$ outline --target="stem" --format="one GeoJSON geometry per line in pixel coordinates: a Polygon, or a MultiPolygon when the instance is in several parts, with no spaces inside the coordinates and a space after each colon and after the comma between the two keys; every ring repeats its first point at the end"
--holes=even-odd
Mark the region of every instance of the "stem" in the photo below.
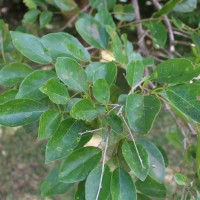
{"type": "Polygon", "coordinates": [[[100,191],[102,187],[102,183],[104,172],[105,166],[106,154],[108,146],[108,144],[110,133],[110,129],[109,129],[107,134],[106,137],[106,142],[104,151],[102,165],[102,169],[100,179],[98,190],[96,197],[96,200],[98,200],[98,199],[100,192],[100,191]]]}
{"type": "Polygon", "coordinates": [[[79,135],[83,135],[87,133],[91,133],[96,132],[105,128],[102,127],[94,130],[88,130],[84,132],[80,133],[79,134],[79,135]]]}

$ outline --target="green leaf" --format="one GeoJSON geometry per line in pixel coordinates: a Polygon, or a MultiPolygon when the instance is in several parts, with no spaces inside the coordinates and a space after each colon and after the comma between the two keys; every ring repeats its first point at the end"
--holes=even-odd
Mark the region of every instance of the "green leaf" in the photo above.
{"type": "Polygon", "coordinates": [[[28,75],[32,72],[32,70],[27,64],[21,63],[11,63],[9,64],[4,66],[0,71],[0,85],[2,85],[6,87],[10,87],[15,85],[19,83],[28,75]]]}
{"type": "Polygon", "coordinates": [[[46,83],[47,80],[55,76],[55,74],[53,71],[43,70],[36,70],[29,74],[22,82],[19,88],[19,91],[16,97],[17,99],[24,98],[36,100],[39,100],[45,97],[45,96],[39,89],[42,85],[46,83]]]}
{"type": "Polygon", "coordinates": [[[164,47],[167,41],[167,31],[165,26],[161,23],[158,23],[152,22],[147,24],[148,29],[150,32],[150,34],[153,38],[153,43],[156,48],[164,47]]]}
{"type": "Polygon", "coordinates": [[[142,181],[144,181],[146,178],[148,174],[149,170],[149,163],[148,154],[143,146],[139,144],[137,145],[138,153],[133,143],[134,142],[129,142],[125,141],[122,146],[122,152],[125,159],[128,165],[137,177],[142,181]],[[138,156],[138,154],[139,154],[142,160],[142,161],[144,168],[142,166],[140,160],[138,156]]]}
{"type": "Polygon", "coordinates": [[[198,4],[197,0],[182,0],[174,9],[174,11],[182,13],[188,13],[194,11],[197,7],[197,2],[198,4]]]}
{"type": "Polygon", "coordinates": [[[100,149],[95,147],[84,147],[82,148],[77,150],[70,154],[63,162],[61,166],[59,177],[59,180],[62,182],[69,183],[73,183],[79,181],[85,180],[88,175],[89,172],[96,167],[101,158],[102,154],[100,149]]]}
{"type": "Polygon", "coordinates": [[[110,87],[110,100],[112,103],[116,103],[121,93],[121,91],[119,87],[114,84],[113,83],[110,87]]]}
{"type": "Polygon", "coordinates": [[[85,197],[85,181],[83,181],[78,184],[78,188],[75,194],[74,200],[86,200],[85,197]]]}
{"type": "Polygon", "coordinates": [[[0,95],[0,104],[6,103],[8,101],[15,99],[15,97],[18,92],[18,90],[14,89],[10,90],[9,90],[1,94],[0,95]]]}
{"type": "Polygon", "coordinates": [[[40,13],[40,11],[36,9],[32,9],[30,10],[27,12],[26,12],[22,21],[22,22],[27,23],[34,23],[37,19],[37,18],[40,13]]]}
{"type": "Polygon", "coordinates": [[[146,150],[148,154],[149,160],[150,165],[148,166],[151,166],[148,173],[151,178],[160,183],[162,183],[164,179],[165,175],[165,164],[164,159],[161,153],[157,147],[152,143],[151,142],[144,139],[139,139],[138,138],[137,143],[142,145],[146,150]]]}
{"type": "Polygon", "coordinates": [[[35,101],[27,99],[14,99],[16,100],[11,100],[5,103],[0,105],[0,124],[6,126],[14,127],[15,126],[20,126],[28,124],[33,122],[39,119],[40,116],[47,108],[43,105],[35,101]]]}
{"type": "Polygon", "coordinates": [[[85,71],[87,75],[88,81],[90,82],[94,82],[99,79],[105,79],[109,85],[109,86],[115,81],[117,74],[117,68],[114,62],[105,62],[107,63],[99,62],[95,62],[89,65],[88,65],[85,71]]]}
{"type": "Polygon", "coordinates": [[[121,63],[122,64],[126,64],[127,62],[127,58],[124,54],[123,52],[123,48],[121,40],[118,35],[114,28],[110,27],[111,26],[106,26],[106,29],[111,38],[112,41],[111,46],[112,51],[117,62],[121,63]]]}
{"type": "Polygon", "coordinates": [[[181,130],[175,130],[173,131],[174,130],[167,132],[166,136],[169,142],[169,144],[170,144],[175,147],[175,148],[180,149],[183,147],[182,140],[183,142],[183,137],[180,131],[181,130]]]}
{"type": "Polygon", "coordinates": [[[137,200],[136,189],[133,181],[131,177],[128,172],[127,172],[121,168],[118,168],[114,170],[111,181],[111,189],[112,199],[115,200],[137,200]]]}
{"type": "Polygon", "coordinates": [[[156,117],[158,114],[160,110],[161,106],[160,100],[157,97],[153,96],[146,96],[139,94],[129,94],[126,101],[125,113],[126,111],[126,116],[128,120],[128,122],[132,130],[137,132],[141,134],[145,134],[149,133],[152,127],[156,117]]]}
{"type": "Polygon", "coordinates": [[[77,7],[77,4],[73,1],[75,0],[54,0],[55,5],[64,12],[67,13],[73,10],[77,7]]]}
{"type": "Polygon", "coordinates": [[[73,119],[81,120],[90,121],[94,120],[97,116],[98,115],[98,111],[92,103],[87,99],[83,99],[81,100],[76,103],[75,103],[70,112],[71,117],[75,118],[73,119]]]}
{"type": "Polygon", "coordinates": [[[65,58],[59,57],[61,58],[57,58],[56,65],[56,72],[60,80],[66,84],[67,86],[73,90],[79,91],[82,92],[86,92],[88,89],[87,76],[84,70],[79,63],[74,60],[70,58],[65,58]]]}
{"type": "Polygon", "coordinates": [[[126,77],[127,81],[131,88],[135,86],[138,82],[139,83],[144,73],[144,66],[141,61],[137,61],[131,60],[133,61],[129,62],[126,68],[126,77]]]}
{"type": "Polygon", "coordinates": [[[192,65],[191,61],[188,60],[183,58],[176,58],[168,60],[167,60],[158,65],[156,69],[151,76],[151,80],[156,81],[154,82],[169,83],[181,83],[189,81],[200,74],[200,67],[198,66],[192,65]]]}
{"type": "Polygon", "coordinates": [[[196,169],[198,178],[200,181],[200,134],[198,134],[197,142],[196,157],[196,169]]]}
{"type": "Polygon", "coordinates": [[[158,18],[156,17],[160,17],[167,14],[172,11],[177,4],[183,0],[171,0],[169,1],[159,10],[153,14],[153,17],[158,18]]]}
{"type": "Polygon", "coordinates": [[[0,50],[4,50],[10,43],[11,40],[9,30],[8,24],[5,23],[4,20],[0,19],[0,42],[1,40],[0,50]]]}
{"type": "Polygon", "coordinates": [[[191,32],[191,37],[193,42],[195,43],[195,47],[198,51],[199,55],[200,53],[200,35],[195,32],[193,32],[192,34],[191,32]]]}
{"type": "Polygon", "coordinates": [[[11,35],[13,43],[13,44],[16,48],[19,51],[26,57],[32,61],[41,64],[48,64],[52,63],[52,58],[48,55],[47,51],[42,44],[39,38],[30,34],[13,31],[10,31],[11,35]]]}
{"type": "Polygon", "coordinates": [[[88,15],[79,19],[78,20],[75,25],[76,27],[76,29],[82,38],[89,44],[97,48],[103,49],[107,48],[109,37],[105,29],[105,27],[91,16],[88,15]]]}
{"type": "Polygon", "coordinates": [[[95,81],[93,87],[93,94],[96,100],[103,104],[107,104],[109,103],[110,95],[110,89],[105,79],[99,79],[95,81]]]}
{"type": "MultiPolygon", "coordinates": [[[[98,166],[92,170],[88,176],[86,181],[85,188],[85,194],[86,200],[92,200],[96,199],[97,194],[100,182],[100,178],[102,170],[102,166],[98,166]]],[[[110,187],[111,175],[110,170],[106,164],[104,171],[102,182],[102,186],[99,195],[98,200],[109,200],[110,194],[110,187]]]]}
{"type": "Polygon", "coordinates": [[[70,99],[68,91],[65,85],[60,82],[57,78],[52,78],[46,82],[46,84],[41,87],[40,86],[40,91],[45,94],[48,95],[51,101],[56,104],[66,104],[69,99],[70,99]]]}
{"type": "Polygon", "coordinates": [[[60,113],[56,110],[51,109],[49,110],[48,110],[41,115],[39,123],[38,138],[38,139],[42,139],[51,137],[58,128],[60,124],[62,118],[62,114],[60,113]]]}
{"type": "Polygon", "coordinates": [[[83,46],[76,38],[71,35],[67,33],[61,33],[63,32],[59,33],[51,33],[46,35],[41,38],[41,41],[45,48],[48,49],[48,53],[54,60],[58,57],[69,57],[83,61],[87,61],[90,60],[90,56],[88,52],[83,46]]]}
{"type": "Polygon", "coordinates": [[[119,134],[121,134],[123,131],[123,120],[122,122],[121,118],[114,114],[108,114],[110,115],[106,115],[105,118],[106,123],[111,127],[113,131],[119,134]]]}
{"type": "Polygon", "coordinates": [[[40,188],[42,196],[48,196],[57,195],[65,193],[72,188],[73,184],[69,184],[63,183],[58,181],[58,177],[59,173],[60,165],[56,165],[58,166],[55,166],[44,180],[41,185],[40,188]]]}
{"type": "Polygon", "coordinates": [[[146,177],[148,178],[144,181],[139,180],[137,181],[136,182],[136,186],[137,190],[139,190],[142,194],[152,197],[160,198],[164,198],[166,195],[166,189],[164,185],[159,183],[155,181],[149,177],[146,177]]]}
{"type": "Polygon", "coordinates": [[[107,7],[108,9],[112,9],[116,2],[116,0],[112,0],[106,1],[106,4],[104,0],[89,0],[89,4],[94,8],[99,8],[106,9],[102,7],[107,7]]]}
{"type": "Polygon", "coordinates": [[[133,7],[131,4],[126,4],[124,5],[120,4],[116,4],[114,7],[114,14],[115,18],[121,21],[133,21],[135,17],[135,15],[133,7]]]}
{"type": "Polygon", "coordinates": [[[169,102],[169,104],[177,110],[183,115],[187,118],[189,118],[193,120],[198,123],[200,123],[200,103],[199,99],[200,93],[200,85],[196,84],[183,84],[181,85],[173,86],[169,88],[165,91],[161,92],[161,95],[165,97],[169,102]]]}
{"type": "Polygon", "coordinates": [[[23,0],[23,3],[30,9],[36,9],[37,6],[35,2],[33,1],[35,0],[23,0]]]}
{"type": "Polygon", "coordinates": [[[187,186],[187,182],[186,178],[183,174],[179,173],[176,173],[174,176],[174,180],[178,185],[183,186],[187,186]]]}
{"type": "Polygon", "coordinates": [[[45,159],[45,163],[49,163],[56,160],[67,156],[68,155],[75,149],[79,142],[81,137],[79,134],[80,133],[86,130],[82,123],[71,118],[68,118],[62,122],[57,130],[53,135],[47,144],[46,149],[45,159]]]}
{"type": "Polygon", "coordinates": [[[142,194],[138,193],[137,194],[137,200],[152,200],[150,198],[142,194]]]}
{"type": "Polygon", "coordinates": [[[40,28],[42,28],[46,26],[51,20],[53,16],[53,13],[51,11],[45,10],[47,11],[43,11],[40,15],[39,21],[40,25],[40,28]]]}

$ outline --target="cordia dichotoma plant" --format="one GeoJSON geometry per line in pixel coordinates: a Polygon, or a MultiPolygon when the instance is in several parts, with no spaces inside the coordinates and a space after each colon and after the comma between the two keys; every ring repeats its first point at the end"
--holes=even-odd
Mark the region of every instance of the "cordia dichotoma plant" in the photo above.
{"type": "Polygon", "coordinates": [[[51,171],[41,184],[41,196],[51,196],[65,193],[73,187],[77,187],[74,197],[75,200],[130,200],[169,199],[200,199],[200,140],[198,136],[200,119],[200,82],[198,77],[200,73],[200,30],[196,25],[198,13],[198,2],[194,0],[144,1],[89,0],[82,9],[78,8],[80,2],[71,0],[61,0],[43,1],[28,0],[24,1],[29,10],[24,16],[23,25],[26,29],[18,28],[9,32],[8,26],[2,19],[0,23],[1,55],[0,85],[4,87],[4,91],[0,96],[0,124],[7,127],[23,126],[33,123],[38,123],[38,140],[46,139],[45,164],[55,163],[51,171]],[[64,26],[47,34],[41,31],[47,28],[55,16],[53,10],[59,10],[66,17],[71,11],[75,12],[64,26]],[[178,128],[166,133],[167,143],[158,139],[164,136],[157,131],[156,135],[152,128],[155,122],[165,129],[165,125],[159,116],[163,114],[178,128]],[[175,169],[172,174],[172,178],[168,181],[169,172],[168,165],[172,162],[175,169]],[[146,18],[140,18],[145,14],[140,11],[151,8],[150,16],[146,18]],[[39,25],[40,30],[38,35],[33,31],[39,25]]]}

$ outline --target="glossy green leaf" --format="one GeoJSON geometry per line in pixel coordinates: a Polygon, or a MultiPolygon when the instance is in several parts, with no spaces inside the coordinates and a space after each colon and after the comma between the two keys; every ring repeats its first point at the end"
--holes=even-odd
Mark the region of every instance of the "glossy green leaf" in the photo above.
{"type": "Polygon", "coordinates": [[[0,105],[0,124],[6,126],[14,127],[15,126],[20,126],[28,124],[33,122],[39,119],[40,116],[47,108],[43,105],[35,101],[27,99],[14,99],[16,100],[11,100],[5,103],[0,105]]]}
{"type": "Polygon", "coordinates": [[[53,16],[53,13],[51,11],[45,10],[47,11],[43,11],[40,15],[39,21],[40,25],[40,28],[42,28],[46,26],[51,20],[53,16]]]}
{"type": "Polygon", "coordinates": [[[0,104],[6,103],[8,101],[15,99],[15,97],[18,92],[18,90],[14,89],[10,90],[9,90],[1,94],[0,95],[0,104]]]}
{"type": "Polygon", "coordinates": [[[127,57],[129,62],[133,60],[135,60],[135,61],[139,59],[135,59],[134,53],[135,54],[133,50],[133,44],[128,40],[127,35],[128,34],[123,34],[122,33],[121,38],[123,42],[125,53],[126,57],[127,57]]]}
{"type": "Polygon", "coordinates": [[[151,76],[151,80],[156,81],[154,82],[169,83],[181,83],[189,81],[200,74],[200,67],[198,66],[192,65],[191,61],[188,60],[183,58],[173,58],[175,59],[170,59],[162,62],[162,63],[158,65],[156,69],[151,76]]]}
{"type": "Polygon", "coordinates": [[[139,144],[137,145],[137,150],[136,150],[135,146],[134,146],[133,142],[124,142],[122,146],[122,152],[125,159],[128,165],[134,173],[136,177],[137,177],[142,181],[144,181],[146,178],[148,174],[149,170],[149,163],[148,154],[144,147],[143,146],[139,144]],[[139,153],[140,156],[142,160],[143,166],[142,165],[140,160],[138,156],[138,154],[139,153]],[[138,149],[138,152],[137,154],[137,152],[138,149]],[[144,169],[143,167],[144,165],[144,169]]]}
{"type": "Polygon", "coordinates": [[[187,182],[186,178],[183,174],[179,173],[176,173],[174,176],[174,180],[178,185],[183,186],[187,186],[187,182]]]}
{"type": "Polygon", "coordinates": [[[174,9],[174,11],[182,13],[188,13],[194,11],[197,7],[197,2],[198,4],[197,0],[182,0],[174,9]]]}
{"type": "Polygon", "coordinates": [[[95,81],[93,87],[93,95],[97,101],[103,104],[107,104],[109,103],[110,95],[110,89],[105,79],[99,79],[95,81]]]}
{"type": "Polygon", "coordinates": [[[72,58],[84,61],[88,61],[90,58],[90,56],[88,52],[78,40],[73,36],[67,33],[62,32],[58,33],[60,32],[56,33],[51,33],[46,35],[41,38],[41,41],[45,48],[48,49],[48,54],[54,59],[56,59],[58,57],[72,57],[72,58]]]}
{"type": "Polygon", "coordinates": [[[153,17],[156,17],[154,18],[159,17],[160,17],[167,14],[172,11],[177,4],[183,0],[171,0],[167,2],[161,9],[154,13],[153,17]]]}
{"type": "MultiPolygon", "coordinates": [[[[100,178],[102,170],[102,166],[98,166],[92,170],[88,176],[86,181],[85,188],[85,194],[86,200],[92,200],[96,199],[99,186],[100,182],[100,178]]],[[[102,182],[102,187],[99,194],[98,199],[99,200],[109,200],[110,194],[110,187],[111,175],[110,170],[106,164],[104,171],[102,182]]]]}
{"type": "Polygon", "coordinates": [[[125,110],[127,119],[128,119],[128,122],[132,130],[137,132],[141,134],[145,134],[149,133],[152,127],[156,117],[158,114],[160,110],[161,106],[160,100],[157,97],[153,96],[146,96],[139,94],[130,94],[127,99],[126,104],[125,110]]]}
{"type": "Polygon", "coordinates": [[[19,88],[19,91],[16,97],[16,98],[20,99],[21,98],[25,98],[29,99],[38,100],[44,98],[45,96],[39,89],[42,85],[46,83],[47,80],[55,76],[55,74],[53,71],[43,70],[36,70],[29,74],[22,82],[19,88]]]}
{"type": "Polygon", "coordinates": [[[60,124],[62,118],[62,114],[60,113],[56,110],[51,109],[49,110],[48,110],[41,115],[39,123],[38,138],[38,139],[42,139],[51,137],[58,128],[60,124]]]}
{"type": "Polygon", "coordinates": [[[29,10],[29,11],[25,13],[23,20],[24,23],[34,23],[37,19],[37,18],[40,13],[40,11],[36,9],[33,9],[29,10]]]}
{"type": "Polygon", "coordinates": [[[131,60],[133,61],[129,62],[126,68],[126,77],[127,81],[131,88],[135,86],[138,82],[140,82],[141,79],[144,73],[144,66],[141,61],[137,61],[131,60]]]}
{"type": "Polygon", "coordinates": [[[97,116],[98,115],[98,111],[92,103],[87,99],[83,99],[81,100],[76,103],[75,103],[70,112],[71,117],[75,118],[73,119],[81,120],[90,121],[94,120],[97,116]]]}
{"type": "Polygon", "coordinates": [[[106,1],[106,5],[105,6],[105,1],[103,0],[89,0],[90,5],[94,8],[99,8],[106,9],[101,7],[103,7],[107,6],[108,9],[112,9],[116,2],[116,0],[112,0],[106,1]]]}
{"type": "Polygon", "coordinates": [[[94,82],[99,79],[105,79],[109,85],[109,86],[115,81],[117,74],[117,68],[114,62],[105,62],[107,63],[99,62],[95,62],[87,66],[87,68],[85,70],[89,82],[94,82]]]}
{"type": "Polygon", "coordinates": [[[86,200],[85,197],[85,181],[83,181],[78,184],[78,188],[75,194],[74,199],[75,200],[86,200]]]}
{"type": "Polygon", "coordinates": [[[67,156],[68,155],[75,149],[79,142],[81,137],[79,134],[80,133],[84,131],[85,131],[85,129],[82,123],[71,118],[68,118],[62,122],[57,130],[53,135],[49,141],[46,147],[45,162],[46,163],[48,163],[67,156]]]}
{"type": "Polygon", "coordinates": [[[121,40],[118,35],[115,29],[109,26],[106,26],[106,29],[110,36],[112,41],[111,42],[111,48],[115,58],[117,62],[121,63],[122,64],[126,64],[127,62],[127,58],[124,54],[123,52],[123,48],[121,40]]]}
{"type": "Polygon", "coordinates": [[[40,91],[45,94],[48,95],[51,101],[56,104],[66,104],[70,97],[67,89],[65,85],[60,82],[57,78],[52,78],[46,82],[46,84],[41,87],[40,86],[40,91]]]}
{"type": "Polygon", "coordinates": [[[67,58],[61,57],[57,59],[56,64],[56,72],[60,80],[66,84],[67,86],[73,90],[79,91],[82,92],[86,92],[88,89],[87,76],[84,70],[79,63],[74,60],[70,58],[67,58]]]}
{"type": "Polygon", "coordinates": [[[196,157],[196,169],[198,178],[200,181],[200,134],[198,134],[197,142],[196,157]]]}
{"type": "Polygon", "coordinates": [[[82,38],[89,44],[97,48],[103,48],[103,49],[107,48],[109,37],[106,31],[104,26],[91,16],[88,15],[79,19],[78,20],[75,25],[76,27],[76,29],[82,38]]]}
{"type": "Polygon", "coordinates": [[[39,38],[35,36],[30,34],[24,33],[19,32],[11,31],[11,35],[13,43],[13,44],[16,48],[19,51],[26,57],[32,61],[41,64],[48,64],[52,63],[52,58],[48,55],[47,51],[43,45],[42,44],[39,38]]]}
{"type": "Polygon", "coordinates": [[[128,172],[121,168],[118,168],[114,170],[111,181],[111,187],[110,185],[112,197],[113,200],[137,200],[137,198],[136,189],[133,181],[131,177],[128,172]]]}
{"type": "Polygon", "coordinates": [[[187,118],[189,117],[191,119],[198,123],[200,123],[200,103],[199,99],[200,95],[200,85],[198,84],[184,84],[180,85],[169,87],[168,90],[161,92],[161,96],[162,95],[169,101],[170,105],[176,109],[183,115],[187,118]]]}
{"type": "Polygon", "coordinates": [[[151,142],[144,139],[139,139],[138,138],[137,143],[142,145],[146,150],[148,154],[150,166],[149,172],[149,176],[156,181],[160,183],[162,183],[164,179],[165,175],[165,164],[164,159],[161,153],[157,147],[152,143],[151,142]]]}
{"type": "Polygon", "coordinates": [[[133,21],[135,17],[133,6],[130,4],[126,4],[124,5],[120,4],[116,4],[114,7],[114,14],[115,18],[121,21],[133,21]]]}
{"type": "Polygon", "coordinates": [[[59,180],[62,182],[69,183],[73,183],[75,182],[85,180],[88,175],[89,172],[96,167],[101,158],[102,155],[101,150],[95,147],[84,147],[82,148],[77,150],[70,154],[63,162],[61,166],[59,177],[59,180]]]}
{"type": "Polygon", "coordinates": [[[77,7],[77,5],[74,0],[53,0],[56,6],[62,11],[67,13],[73,10],[77,7]]]}
{"type": "Polygon", "coordinates": [[[9,64],[4,66],[0,71],[0,85],[2,85],[6,87],[10,87],[19,83],[28,75],[32,72],[32,70],[27,64],[21,63],[11,63],[9,64]]]}
{"type": "Polygon", "coordinates": [[[136,186],[137,190],[139,190],[142,194],[152,197],[160,198],[164,198],[166,195],[166,189],[164,185],[159,183],[155,181],[149,177],[146,177],[148,178],[144,181],[139,180],[137,181],[136,182],[136,186]]]}
{"type": "Polygon", "coordinates": [[[41,185],[40,188],[42,196],[49,196],[62,194],[66,192],[72,188],[73,184],[69,184],[60,182],[58,181],[58,177],[60,166],[61,165],[56,165],[58,166],[55,166],[44,180],[41,185]]]}
{"type": "Polygon", "coordinates": [[[110,115],[106,115],[105,118],[106,123],[110,126],[113,131],[119,134],[123,132],[123,120],[122,122],[121,118],[114,114],[108,114],[110,115]]]}

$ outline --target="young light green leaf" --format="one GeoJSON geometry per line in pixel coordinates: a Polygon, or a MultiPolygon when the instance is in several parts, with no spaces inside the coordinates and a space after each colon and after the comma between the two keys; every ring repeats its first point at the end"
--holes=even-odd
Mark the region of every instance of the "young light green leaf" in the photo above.
{"type": "Polygon", "coordinates": [[[160,198],[164,198],[166,195],[166,189],[164,185],[159,183],[155,181],[149,177],[147,177],[145,181],[141,181],[141,180],[136,181],[136,186],[137,190],[139,190],[142,194],[152,197],[160,198]]]}
{"type": "Polygon", "coordinates": [[[32,70],[27,64],[21,63],[11,63],[9,64],[4,66],[0,71],[0,85],[2,85],[6,87],[10,87],[19,83],[27,76],[32,72],[32,70]]]}
{"type": "Polygon", "coordinates": [[[46,35],[41,38],[41,41],[45,48],[48,49],[48,53],[54,60],[58,57],[70,57],[79,60],[83,61],[87,61],[90,60],[90,56],[88,52],[78,40],[73,36],[67,33],[59,32],[61,33],[51,33],[46,35]]]}
{"type": "Polygon", "coordinates": [[[36,9],[32,9],[30,10],[27,12],[26,12],[22,21],[22,22],[27,23],[34,23],[37,19],[37,18],[40,13],[40,11],[36,9]]]}
{"type": "Polygon", "coordinates": [[[149,163],[148,154],[144,147],[142,145],[138,144],[137,146],[138,152],[137,154],[137,151],[133,143],[131,142],[127,142],[127,141],[123,143],[122,148],[122,152],[125,159],[128,165],[137,177],[142,181],[144,181],[146,178],[148,174],[149,170],[149,163]],[[139,152],[140,157],[141,157],[144,168],[142,167],[141,162],[138,156],[138,154],[139,152]]]}
{"type": "Polygon", "coordinates": [[[37,7],[36,2],[35,4],[34,0],[23,0],[23,3],[30,9],[36,9],[37,7]]]}
{"type": "Polygon", "coordinates": [[[89,44],[97,48],[103,49],[107,48],[109,37],[106,31],[104,26],[91,16],[87,15],[79,19],[78,20],[75,25],[76,27],[76,29],[82,38],[89,44]]]}
{"type": "Polygon", "coordinates": [[[137,143],[142,145],[144,147],[148,154],[149,160],[149,167],[150,165],[149,173],[148,173],[151,178],[160,183],[162,183],[164,179],[165,175],[165,164],[164,159],[161,153],[157,147],[152,143],[151,142],[144,139],[139,139],[138,138],[137,143]]]}
{"type": "Polygon", "coordinates": [[[174,9],[174,11],[182,13],[187,13],[191,12],[197,8],[197,2],[198,4],[197,0],[182,0],[174,9]]]}
{"type": "Polygon", "coordinates": [[[42,139],[51,137],[57,129],[59,126],[62,118],[62,114],[60,113],[56,110],[51,109],[49,110],[48,110],[41,115],[39,123],[38,138],[38,139],[42,139]]]}
{"type": "Polygon", "coordinates": [[[13,99],[15,100],[11,100],[5,103],[0,105],[0,124],[6,126],[14,127],[15,126],[20,126],[28,124],[33,122],[39,119],[40,116],[47,108],[43,105],[35,101],[27,99],[13,99]]]}
{"type": "Polygon", "coordinates": [[[61,165],[56,165],[58,166],[55,166],[44,180],[41,185],[40,188],[42,196],[49,196],[62,194],[66,192],[72,188],[73,184],[63,183],[58,181],[58,177],[60,166],[61,165]]]}
{"type": "Polygon", "coordinates": [[[52,78],[46,82],[46,84],[41,87],[40,86],[40,91],[45,94],[48,95],[51,101],[56,104],[66,104],[70,97],[67,89],[65,85],[60,82],[57,78],[52,78]]]}
{"type": "Polygon", "coordinates": [[[156,117],[158,114],[160,110],[161,106],[160,100],[157,97],[153,96],[146,96],[139,94],[129,94],[126,101],[125,113],[126,111],[126,116],[128,120],[128,122],[132,130],[137,132],[141,134],[145,134],[149,133],[152,127],[156,117]]]}
{"type": "Polygon", "coordinates": [[[144,71],[144,66],[141,61],[137,61],[131,60],[133,61],[129,62],[126,68],[126,77],[127,81],[131,88],[135,86],[141,79],[143,75],[144,71]]]}
{"type": "Polygon", "coordinates": [[[126,4],[124,5],[120,4],[116,4],[114,7],[114,13],[115,18],[121,21],[133,21],[135,17],[135,15],[133,7],[131,4],[126,4]]]}
{"type": "Polygon", "coordinates": [[[70,154],[62,163],[59,175],[59,181],[67,183],[72,183],[80,181],[85,180],[88,175],[89,172],[96,167],[101,158],[102,154],[100,149],[95,147],[84,147],[82,148],[77,150],[70,154]]]}
{"type": "Polygon", "coordinates": [[[174,176],[174,180],[178,185],[183,186],[187,186],[187,182],[186,178],[183,174],[179,173],[176,173],[174,176]]]}
{"type": "Polygon", "coordinates": [[[40,15],[39,21],[40,25],[40,28],[42,28],[46,26],[51,20],[53,16],[53,13],[50,11],[47,10],[43,11],[40,15]]]}
{"type": "Polygon", "coordinates": [[[114,170],[111,181],[111,189],[112,199],[115,200],[137,200],[137,198],[136,189],[133,181],[131,177],[128,172],[121,168],[118,168],[114,170]]]}
{"type": "Polygon", "coordinates": [[[75,119],[80,120],[91,121],[95,119],[99,113],[98,111],[92,103],[87,99],[83,99],[81,100],[76,103],[75,103],[70,112],[71,117],[73,117],[75,119]]]}
{"type": "Polygon", "coordinates": [[[165,97],[169,101],[170,105],[176,109],[184,116],[193,120],[198,123],[200,123],[200,104],[199,100],[200,94],[200,85],[198,84],[180,84],[182,85],[173,86],[169,88],[165,91],[161,92],[161,95],[165,97]]]}
{"type": "Polygon", "coordinates": [[[45,97],[45,96],[39,89],[42,85],[46,83],[46,81],[55,76],[55,74],[53,71],[43,70],[35,70],[26,77],[22,82],[19,88],[19,91],[17,95],[16,96],[17,99],[24,98],[36,100],[39,100],[45,97]]]}
{"type": "Polygon", "coordinates": [[[119,134],[121,134],[123,131],[123,120],[122,122],[121,118],[114,114],[108,114],[110,115],[106,115],[105,118],[106,123],[110,126],[113,131],[119,134]]]}
{"type": "Polygon", "coordinates": [[[73,90],[79,91],[82,92],[86,92],[88,89],[87,76],[84,70],[79,64],[79,63],[74,60],[70,58],[60,57],[61,58],[57,58],[56,65],[56,72],[60,80],[66,84],[67,86],[73,90]]]}
{"type": "Polygon", "coordinates": [[[151,76],[151,80],[156,81],[154,82],[169,83],[181,83],[189,81],[200,74],[200,67],[198,66],[193,65],[189,60],[182,58],[173,58],[175,59],[170,59],[162,62],[162,63],[158,65],[156,69],[151,76]]]}
{"type": "MultiPolygon", "coordinates": [[[[102,170],[102,166],[98,166],[92,170],[88,176],[86,181],[85,188],[85,194],[86,200],[95,200],[97,195],[98,190],[100,182],[100,178],[102,170]]],[[[99,195],[98,200],[109,200],[110,194],[110,187],[111,175],[109,167],[106,164],[103,176],[102,185],[99,195]]]]}
{"type": "Polygon", "coordinates": [[[81,137],[79,134],[80,133],[84,131],[85,131],[85,127],[83,125],[80,121],[76,121],[70,117],[62,122],[57,130],[53,135],[47,144],[46,148],[45,159],[45,163],[49,163],[56,160],[67,156],[68,155],[75,149],[79,142],[81,137]]]}
{"type": "Polygon", "coordinates": [[[93,95],[97,101],[98,101],[103,104],[107,104],[109,103],[110,95],[110,90],[108,85],[105,79],[99,79],[95,81],[93,87],[93,95]]]}
{"type": "Polygon", "coordinates": [[[18,92],[18,90],[14,89],[10,90],[9,90],[1,94],[0,95],[0,104],[2,104],[14,99],[15,99],[15,97],[18,92]]]}
{"type": "Polygon", "coordinates": [[[13,43],[13,44],[16,48],[19,51],[26,57],[32,61],[41,64],[48,64],[52,63],[52,58],[48,55],[47,51],[42,44],[39,38],[33,35],[25,33],[13,31],[10,31],[11,35],[13,43]]]}

